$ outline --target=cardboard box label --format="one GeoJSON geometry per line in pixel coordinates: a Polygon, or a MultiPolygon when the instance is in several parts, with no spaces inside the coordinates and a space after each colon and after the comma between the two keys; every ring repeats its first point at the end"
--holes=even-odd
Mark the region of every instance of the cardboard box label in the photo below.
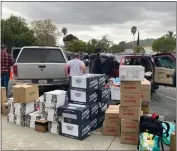
{"type": "Polygon", "coordinates": [[[120,90],[121,94],[125,94],[123,93],[127,94],[127,92],[130,93],[140,93],[141,91],[141,82],[139,81],[121,81],[120,86],[120,90]]]}
{"type": "Polygon", "coordinates": [[[125,119],[138,120],[140,119],[141,111],[141,107],[128,107],[120,106],[119,110],[120,109],[119,117],[122,119],[125,119]]]}
{"type": "Polygon", "coordinates": [[[138,144],[139,134],[137,133],[123,132],[121,132],[121,143],[124,144],[132,144],[137,145],[138,144]]]}
{"type": "Polygon", "coordinates": [[[142,102],[141,94],[121,94],[120,105],[123,106],[129,106],[134,107],[132,106],[136,107],[140,107],[140,106],[142,102]]]}
{"type": "Polygon", "coordinates": [[[121,131],[124,132],[139,132],[139,121],[133,120],[121,119],[121,131]]]}

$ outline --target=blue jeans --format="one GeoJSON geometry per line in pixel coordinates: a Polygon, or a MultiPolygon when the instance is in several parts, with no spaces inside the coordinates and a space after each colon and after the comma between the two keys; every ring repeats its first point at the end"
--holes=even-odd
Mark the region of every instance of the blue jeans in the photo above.
{"type": "Polygon", "coordinates": [[[6,92],[8,92],[8,86],[10,75],[9,73],[1,73],[1,87],[6,87],[6,92]]]}

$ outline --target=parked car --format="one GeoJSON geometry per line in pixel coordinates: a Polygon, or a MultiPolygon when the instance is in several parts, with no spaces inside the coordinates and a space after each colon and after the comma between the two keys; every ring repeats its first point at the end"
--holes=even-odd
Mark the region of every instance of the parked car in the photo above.
{"type": "Polygon", "coordinates": [[[66,77],[65,70],[64,72],[64,67],[67,61],[67,57],[65,53],[61,48],[57,47],[34,46],[33,46],[28,46],[21,48],[21,49],[17,57],[14,65],[13,68],[14,79],[17,84],[20,83],[34,83],[39,85],[40,86],[54,86],[60,85],[67,86],[68,84],[68,80],[66,77]]]}
{"type": "Polygon", "coordinates": [[[158,54],[151,55],[141,54],[120,54],[115,56],[116,60],[118,61],[120,65],[141,65],[145,67],[145,73],[151,73],[153,83],[157,85],[161,85],[165,86],[176,87],[176,81],[174,84],[174,77],[176,77],[175,73],[176,65],[176,57],[174,57],[174,55],[170,53],[160,53],[158,54]]]}

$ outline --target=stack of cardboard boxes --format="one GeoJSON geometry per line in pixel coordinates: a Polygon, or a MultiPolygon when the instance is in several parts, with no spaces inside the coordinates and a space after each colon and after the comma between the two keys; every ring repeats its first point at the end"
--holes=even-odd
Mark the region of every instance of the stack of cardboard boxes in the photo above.
{"type": "Polygon", "coordinates": [[[103,125],[103,129],[102,131],[103,135],[112,136],[120,136],[121,134],[121,121],[119,117],[119,105],[109,105],[109,106],[105,113],[105,119],[103,125]]]}
{"type": "Polygon", "coordinates": [[[59,133],[60,135],[82,140],[89,136],[90,132],[101,126],[104,120],[104,115],[106,108],[107,110],[107,105],[109,97],[109,89],[104,88],[105,78],[103,75],[99,75],[85,74],[87,75],[79,76],[74,76],[70,77],[70,84],[69,97],[68,104],[60,107],[58,109],[58,116],[59,116],[61,120],[59,125],[60,129],[59,133]]]}
{"type": "Polygon", "coordinates": [[[150,81],[149,81],[145,79],[142,81],[141,80],[141,85],[142,99],[142,110],[144,114],[149,114],[150,109],[151,95],[151,85],[150,81]]]}
{"type": "Polygon", "coordinates": [[[39,110],[44,114],[44,118],[47,122],[48,120],[48,131],[55,134],[59,134],[59,125],[58,121],[59,121],[57,114],[57,111],[58,107],[62,106],[66,104],[67,92],[68,91],[59,90],[55,90],[53,91],[52,91],[44,93],[44,99],[40,98],[41,101],[40,106],[41,109],[39,110]]]}
{"type": "Polygon", "coordinates": [[[22,126],[26,126],[33,127],[34,129],[35,122],[35,118],[38,119],[41,117],[39,114],[35,113],[35,115],[29,113],[32,113],[36,111],[36,99],[40,98],[39,97],[39,91],[37,86],[32,84],[20,84],[13,87],[13,95],[14,97],[9,99],[8,102],[8,111],[7,120],[8,122],[12,122],[18,125],[22,126]]]}
{"type": "Polygon", "coordinates": [[[121,119],[121,143],[126,144],[136,144],[138,143],[139,133],[139,123],[141,112],[142,99],[141,90],[141,81],[144,80],[144,68],[140,66],[120,66],[120,72],[119,70],[120,78],[120,82],[121,80],[120,87],[120,94],[121,92],[120,101],[120,105],[119,112],[120,110],[119,116],[121,119]]]}

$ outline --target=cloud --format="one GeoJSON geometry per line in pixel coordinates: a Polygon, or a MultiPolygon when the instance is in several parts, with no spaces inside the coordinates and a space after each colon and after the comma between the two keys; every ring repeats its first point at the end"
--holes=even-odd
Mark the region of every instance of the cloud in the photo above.
{"type": "Polygon", "coordinates": [[[176,31],[176,2],[2,2],[2,15],[4,18],[10,16],[10,14],[18,15],[24,17],[29,23],[33,20],[52,19],[59,29],[60,31],[64,27],[68,28],[69,33],[73,33],[81,39],[87,41],[91,38],[101,38],[103,35],[108,34],[109,39],[117,43],[124,40],[127,41],[133,41],[133,36],[131,35],[130,28],[134,25],[138,27],[142,39],[149,38],[156,38],[165,34],[169,30],[176,31]]]}

